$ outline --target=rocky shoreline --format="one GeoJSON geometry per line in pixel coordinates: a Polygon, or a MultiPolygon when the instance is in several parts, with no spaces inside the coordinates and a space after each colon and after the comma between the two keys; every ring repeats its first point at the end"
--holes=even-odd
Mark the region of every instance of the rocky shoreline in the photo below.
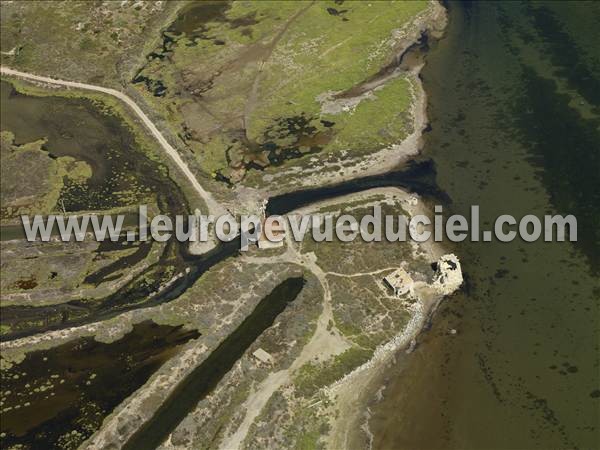
{"type": "MultiPolygon", "coordinates": [[[[399,144],[382,150],[360,161],[351,161],[350,167],[341,173],[330,174],[315,170],[314,173],[303,173],[301,187],[332,184],[355,178],[357,169],[362,176],[385,173],[419,153],[421,146],[422,131],[427,127],[427,117],[426,113],[427,99],[418,75],[423,64],[411,68],[412,92],[413,101],[411,109],[413,120],[413,132],[399,144]]],[[[439,291],[434,290],[426,295],[426,300],[415,308],[412,316],[406,328],[390,341],[378,348],[373,358],[337,382],[326,391],[342,403],[352,402],[353,393],[357,393],[356,384],[364,385],[367,390],[377,387],[373,382],[382,369],[394,356],[399,351],[408,348],[427,323],[443,296],[439,291]]],[[[419,39],[423,32],[438,33],[442,30],[446,23],[445,9],[437,2],[431,2],[431,7],[413,23],[402,40],[399,52],[404,53],[419,39]]],[[[347,434],[344,430],[344,424],[353,425],[362,419],[360,414],[341,416],[335,421],[327,442],[334,447],[341,444],[347,434]]],[[[93,445],[101,442],[115,444],[116,421],[107,420],[104,426],[87,445],[93,445]],[[114,426],[108,424],[112,422],[114,426]],[[107,437],[112,434],[112,438],[107,437]]],[[[432,260],[437,260],[443,252],[441,248],[425,243],[426,250],[431,256],[432,260]]],[[[242,198],[250,193],[251,203],[255,203],[259,195],[252,189],[242,189],[238,192],[242,198]]],[[[277,182],[278,177],[288,177],[294,173],[294,168],[282,171],[271,179],[265,180],[271,183],[277,182]]],[[[424,205],[418,201],[412,210],[408,212],[412,215],[426,212],[424,205]]],[[[120,407],[123,413],[130,417],[129,411],[120,407]]],[[[121,415],[116,412],[111,415],[115,419],[121,415]]],[[[342,410],[351,411],[355,408],[340,408],[342,410]]]]}
{"type": "MultiPolygon", "coordinates": [[[[130,436],[145,422],[150,419],[176,385],[210,354],[230,326],[226,326],[204,343],[193,341],[185,345],[179,354],[167,362],[149,379],[145,385],[120,404],[104,421],[102,428],[83,444],[81,448],[94,448],[101,446],[122,447],[130,436]]],[[[296,182],[282,186],[281,191],[310,186],[323,186],[357,178],[357,173],[361,176],[380,174],[389,171],[418,154],[420,150],[422,134],[427,125],[426,105],[427,99],[418,75],[423,64],[418,64],[410,68],[412,133],[400,143],[383,149],[371,155],[358,159],[353,158],[345,161],[343,170],[331,171],[328,167],[305,171],[292,167],[275,175],[266,174],[264,182],[277,185],[283,178],[292,178],[296,182]]],[[[335,399],[339,409],[349,411],[354,408],[339,407],[346,404],[356,404],[356,385],[365,386],[365,391],[374,387],[373,381],[381,370],[393,357],[396,352],[409,346],[421,330],[443,297],[443,293],[429,286],[422,286],[421,302],[413,308],[411,318],[405,329],[388,342],[378,347],[371,359],[326,389],[327,395],[335,399]]],[[[115,340],[127,332],[133,324],[147,315],[133,310],[109,321],[113,326],[107,331],[103,322],[38,335],[2,344],[3,351],[8,350],[14,362],[18,362],[27,352],[43,348],[49,348],[79,337],[95,335],[97,340],[115,340]]],[[[446,22],[445,10],[437,1],[432,1],[429,8],[417,17],[407,29],[396,36],[397,40],[398,55],[405,54],[424,33],[439,33],[446,22]]],[[[334,422],[327,442],[334,448],[346,442],[349,431],[361,418],[359,414],[340,415],[334,422]]],[[[240,188],[236,193],[242,205],[253,204],[262,194],[253,189],[240,188]]],[[[430,260],[438,260],[442,250],[427,243],[419,246],[431,255],[430,260]]],[[[409,212],[412,215],[425,212],[424,205],[417,201],[409,212]]],[[[356,194],[351,198],[355,199],[361,194],[356,194]]],[[[253,292],[260,299],[259,292],[253,292]]]]}
{"type": "MultiPolygon", "coordinates": [[[[364,412],[365,405],[382,389],[381,378],[386,368],[401,352],[410,353],[419,335],[427,326],[444,297],[459,289],[462,282],[462,273],[459,281],[447,289],[421,298],[421,303],[416,305],[412,312],[412,316],[406,327],[394,338],[376,349],[374,357],[331,386],[327,391],[327,395],[333,400],[337,410],[342,411],[335,420],[327,440],[327,448],[349,448],[350,443],[355,440],[360,440],[360,445],[367,444],[370,449],[371,439],[368,423],[368,411],[364,412]]],[[[424,64],[420,64],[412,69],[417,94],[414,96],[413,113],[415,128],[412,134],[400,144],[374,155],[374,161],[369,161],[364,173],[371,175],[383,173],[390,170],[398,164],[406,161],[420,152],[422,144],[422,133],[428,124],[427,111],[427,95],[418,76],[424,64]],[[390,157],[394,150],[398,153],[390,157]]],[[[417,21],[418,36],[425,32],[437,39],[441,37],[447,24],[447,11],[439,2],[434,1],[430,12],[424,18],[417,21]]],[[[444,251],[440,244],[427,242],[426,249],[432,259],[440,258],[444,251]]],[[[410,214],[427,214],[427,210],[423,203],[418,202],[410,214]]],[[[413,43],[406,43],[405,51],[416,41],[417,37],[413,29],[413,43]]],[[[345,174],[341,178],[345,180],[352,177],[345,174]]]]}

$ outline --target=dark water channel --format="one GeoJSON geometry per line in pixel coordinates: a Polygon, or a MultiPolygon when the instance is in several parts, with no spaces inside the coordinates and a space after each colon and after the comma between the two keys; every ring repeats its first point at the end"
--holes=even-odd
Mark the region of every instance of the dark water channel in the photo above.
{"type": "MultiPolygon", "coordinates": [[[[93,302],[83,300],[74,300],[63,304],[37,307],[33,306],[7,306],[2,308],[2,322],[12,324],[16,331],[3,335],[1,340],[10,340],[32,335],[40,332],[61,329],[109,319],[129,310],[154,306],[174,300],[178,297],[197,281],[199,277],[216,264],[239,253],[239,238],[228,243],[224,243],[208,254],[197,257],[185,255],[181,257],[180,269],[182,276],[162,289],[159,284],[169,279],[160,272],[165,269],[164,261],[153,265],[143,274],[137,277],[121,289],[101,300],[93,302]],[[160,289],[159,295],[149,296],[160,289]],[[147,275],[152,275],[156,279],[147,279],[147,275]],[[185,272],[186,267],[189,271],[185,272]]],[[[185,248],[178,250],[185,252],[185,248]]]]}
{"type": "Polygon", "coordinates": [[[296,191],[271,197],[266,210],[269,215],[282,215],[294,210],[313,203],[374,188],[387,187],[399,187],[423,196],[432,201],[445,202],[449,199],[447,194],[439,189],[436,184],[436,170],[432,159],[422,161],[412,161],[404,167],[384,174],[371,176],[355,179],[329,186],[296,191]]]}
{"type": "Polygon", "coordinates": [[[123,448],[128,450],[141,449],[150,449],[158,447],[176,427],[194,408],[218,383],[256,339],[269,327],[273,324],[278,315],[285,310],[286,306],[295,299],[302,289],[305,282],[303,278],[289,278],[274,288],[272,292],[262,299],[252,312],[235,331],[225,338],[216,350],[211,353],[205,361],[195,368],[185,380],[179,384],[171,395],[161,406],[154,416],[139,429],[123,448]]]}
{"type": "Polygon", "coordinates": [[[180,345],[199,336],[198,331],[186,331],[180,327],[164,326],[149,321],[134,325],[133,330],[120,339],[110,344],[100,343],[90,337],[82,338],[51,349],[33,352],[26,355],[24,361],[8,370],[2,370],[2,406],[1,437],[2,449],[18,445],[22,448],[74,448],[99,428],[105,416],[129,395],[143,385],[156,369],[177,352],[180,345]]]}
{"type": "MultiPolygon", "coordinates": [[[[173,240],[159,263],[155,264],[115,293],[99,301],[89,302],[84,299],[71,301],[62,304],[41,307],[27,306],[9,306],[2,308],[2,322],[11,325],[13,331],[2,336],[1,340],[8,340],[26,336],[45,331],[80,325],[110,318],[129,310],[144,307],[149,307],[173,300],[179,296],[213,265],[238,254],[239,239],[226,243],[222,243],[213,251],[208,254],[197,257],[188,254],[185,243],[179,243],[173,240]],[[170,278],[165,273],[170,265],[174,265],[183,276],[162,290],[150,300],[150,294],[160,289],[160,285],[170,278]]],[[[410,163],[406,167],[381,175],[371,176],[319,188],[297,191],[273,197],[268,201],[267,214],[284,214],[315,202],[373,188],[395,186],[417,193],[431,200],[446,201],[448,196],[438,189],[435,181],[436,169],[431,159],[410,163]]],[[[91,281],[104,279],[121,268],[124,262],[120,260],[102,270],[89,276],[91,281]]],[[[149,249],[141,245],[131,258],[140,258],[149,249]]],[[[103,245],[114,245],[119,248],[123,248],[120,243],[103,243],[103,245]]]]}
{"type": "MultiPolygon", "coordinates": [[[[176,352],[179,345],[198,334],[170,327],[160,327],[151,323],[143,323],[116,343],[104,344],[85,338],[49,350],[29,353],[24,362],[3,373],[3,408],[10,407],[3,415],[3,445],[23,445],[34,449],[46,443],[49,448],[81,442],[97,429],[103,418],[126,397],[141,386],[160,365],[176,352]],[[38,386],[49,384],[42,392],[38,386]]],[[[181,193],[165,175],[154,167],[147,170],[143,164],[153,164],[135,149],[132,138],[115,117],[97,113],[94,105],[86,101],[53,97],[34,97],[18,94],[8,83],[3,83],[3,128],[14,132],[18,144],[47,137],[44,149],[58,156],[70,156],[87,161],[95,171],[87,186],[68,204],[73,210],[123,206],[117,203],[94,202],[93,198],[104,198],[102,193],[116,187],[110,180],[115,174],[113,164],[126,168],[129,178],[157,193],[165,212],[175,213],[187,209],[181,193]]],[[[131,309],[153,306],[176,299],[205,272],[220,261],[238,254],[239,240],[220,244],[212,253],[198,257],[189,255],[184,245],[175,243],[165,250],[160,262],[107,298],[94,302],[83,299],[52,306],[8,306],[2,308],[2,322],[12,325],[14,331],[1,337],[4,341],[34,334],[108,319],[131,309]],[[149,298],[167,278],[160,273],[171,265],[175,265],[183,276],[155,297],[149,298]]],[[[242,354],[300,292],[304,282],[301,278],[291,278],[275,288],[233,334],[185,381],[151,421],[127,444],[132,449],[159,444],[203,397],[208,394],[242,354]]],[[[269,213],[283,214],[315,201],[381,186],[400,186],[421,194],[438,198],[444,195],[435,187],[435,169],[431,161],[422,161],[391,173],[273,198],[269,204],[269,213]]],[[[89,276],[86,282],[95,283],[105,279],[125,265],[137,261],[149,252],[149,244],[140,244],[136,252],[89,276]]],[[[104,242],[99,250],[104,252],[123,248],[122,243],[104,242]]]]}
{"type": "MultiPolygon", "coordinates": [[[[564,40],[573,33],[566,10],[559,14],[548,4],[505,3],[451,4],[451,21],[447,37],[430,51],[423,74],[432,128],[426,138],[426,159],[395,172],[271,198],[267,212],[281,215],[313,202],[376,187],[399,186],[450,206],[451,211],[467,214],[471,204],[481,205],[483,227],[500,214],[575,213],[580,221],[580,243],[462,243],[457,250],[469,275],[469,290],[448,300],[437,314],[432,327],[410,358],[401,358],[389,375],[383,401],[372,406],[371,430],[374,434],[373,448],[475,448],[598,448],[599,399],[598,332],[600,287],[598,281],[599,238],[598,143],[597,67],[573,56],[583,49],[574,39],[567,59],[574,70],[561,66],[564,40]],[[459,330],[457,335],[448,335],[451,328],[459,330]]],[[[174,244],[150,273],[156,282],[135,281],[92,307],[82,300],[45,308],[3,307],[1,319],[31,315],[31,323],[43,321],[8,338],[110,318],[129,309],[155,305],[175,299],[213,265],[236,254],[240,244],[235,240],[200,258],[188,256],[184,247],[174,244]],[[165,263],[191,271],[151,300],[147,297],[166,279],[165,263]]],[[[158,412],[127,444],[127,448],[155,448],[220,380],[240,356],[301,290],[304,280],[292,278],[277,287],[234,332],[178,388],[158,412]]],[[[94,387],[101,412],[96,416],[75,409],[57,422],[7,421],[8,438],[15,443],[58,438],[79,417],[103,417],[152,373],[189,335],[161,329],[133,329],[142,343],[159,336],[147,366],[134,358],[131,380],[113,394],[94,387]],[[164,333],[180,336],[170,341],[164,333]]],[[[163,194],[169,214],[187,208],[175,185],[149,165],[149,179],[139,153],[119,156],[131,161],[131,174],[140,174],[139,183],[163,194]]],[[[43,123],[27,98],[21,118],[11,118],[11,130],[24,142],[48,135],[47,130],[35,128],[20,137],[28,116],[43,123]]],[[[65,362],[80,357],[93,368],[85,353],[86,345],[98,347],[103,362],[112,349],[84,340],[65,352],[65,362]]],[[[73,156],[87,160],[98,175],[113,170],[102,165],[107,152],[96,158],[85,154],[86,145],[75,148],[73,156]]],[[[73,199],[104,200],[101,178],[92,178],[84,194],[78,191],[73,199]]],[[[168,52],[169,40],[184,32],[205,39],[203,27],[192,30],[182,18],[181,30],[166,30],[163,55],[168,52]]],[[[70,131],[60,128],[55,142],[71,142],[70,131]]],[[[116,128],[102,128],[89,118],[98,133],[120,134],[116,128]]],[[[42,371],[44,358],[37,352],[27,356],[31,358],[42,371]]],[[[121,136],[108,141],[116,146],[132,144],[121,136]]],[[[72,375],[79,389],[88,393],[83,378],[72,375]]],[[[60,396],[59,409],[69,402],[72,391],[60,396]]],[[[69,113],[75,127],[81,128],[81,117],[69,113]]],[[[88,107],[84,102],[76,106],[85,119],[88,107]]],[[[38,414],[57,410],[43,405],[38,414]]],[[[221,15],[223,6],[216,5],[213,13],[221,15]]],[[[106,371],[106,381],[119,372],[106,371]]],[[[53,96],[45,108],[61,100],[53,96]]],[[[61,110],[49,109],[55,118],[61,110]]]]}
{"type": "MultiPolygon", "coordinates": [[[[60,194],[59,205],[68,212],[99,210],[130,206],[136,208],[153,194],[161,212],[173,215],[187,213],[188,207],[182,192],[169,176],[167,168],[149,158],[138,146],[132,133],[118,116],[102,112],[100,107],[89,100],[56,96],[40,97],[18,93],[7,81],[1,83],[1,129],[13,132],[17,146],[45,138],[42,148],[53,157],[69,156],[88,163],[92,170],[92,176],[84,183],[75,185],[67,181],[60,194]]],[[[2,308],[1,322],[10,327],[11,332],[3,335],[2,341],[43,331],[94,321],[133,307],[138,307],[147,300],[149,295],[171,279],[174,273],[181,272],[188,266],[185,247],[173,241],[167,244],[159,262],[151,266],[109,298],[99,302],[76,301],[50,307],[14,306],[2,308]]],[[[112,274],[121,270],[125,262],[133,264],[143,259],[150,249],[147,245],[140,245],[137,251],[125,261],[120,261],[90,275],[87,281],[98,282],[110,278],[112,274]]],[[[205,269],[200,261],[197,268],[165,291],[165,295],[179,287],[189,278],[205,269]]],[[[105,246],[116,245],[125,248],[119,243],[102,243],[99,253],[105,251],[105,246]]],[[[9,237],[16,231],[8,228],[9,237]]],[[[207,258],[214,262],[214,255],[207,258]]]]}
{"type": "Polygon", "coordinates": [[[409,356],[401,356],[388,374],[384,400],[372,405],[370,425],[374,449],[501,449],[600,448],[600,310],[600,234],[600,101],[600,7],[594,2],[451,2],[448,35],[430,51],[422,76],[429,99],[429,114],[432,130],[427,133],[425,155],[436,161],[438,185],[450,195],[452,212],[469,215],[470,204],[480,205],[482,226],[489,228],[499,214],[511,214],[518,219],[526,214],[575,214],[578,219],[578,243],[464,242],[455,247],[469,276],[468,290],[447,300],[434,317],[432,328],[421,337],[419,347],[409,356]]]}

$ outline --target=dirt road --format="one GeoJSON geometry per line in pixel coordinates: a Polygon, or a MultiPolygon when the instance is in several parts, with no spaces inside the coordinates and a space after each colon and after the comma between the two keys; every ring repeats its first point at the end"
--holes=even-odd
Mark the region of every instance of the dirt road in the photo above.
{"type": "Polygon", "coordinates": [[[211,194],[203,188],[175,148],[171,146],[156,126],[137,104],[127,95],[117,90],[89,84],[71,81],[62,80],[28,73],[15,70],[1,65],[0,70],[1,74],[38,82],[51,84],[103,93],[117,98],[126,104],[140,119],[158,142],[165,152],[168,154],[190,182],[194,189],[204,201],[208,209],[208,213],[217,216],[227,213],[225,208],[217,202],[211,194]]]}

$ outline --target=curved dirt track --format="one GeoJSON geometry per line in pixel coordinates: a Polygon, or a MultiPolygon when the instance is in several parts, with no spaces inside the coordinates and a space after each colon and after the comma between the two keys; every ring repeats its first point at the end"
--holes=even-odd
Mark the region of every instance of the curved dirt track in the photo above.
{"type": "Polygon", "coordinates": [[[74,88],[100,92],[117,98],[126,104],[140,119],[158,142],[163,149],[172,159],[190,182],[194,189],[206,203],[208,209],[208,213],[217,216],[227,212],[214,198],[210,193],[203,188],[175,148],[171,146],[156,126],[137,104],[128,96],[122,92],[114,89],[78,82],[62,80],[28,73],[1,66],[0,71],[1,74],[38,82],[51,84],[74,88]]]}

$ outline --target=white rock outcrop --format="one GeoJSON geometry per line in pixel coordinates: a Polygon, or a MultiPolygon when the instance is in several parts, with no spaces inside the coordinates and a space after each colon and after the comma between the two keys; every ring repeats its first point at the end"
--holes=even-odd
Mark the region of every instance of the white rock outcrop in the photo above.
{"type": "Polygon", "coordinates": [[[451,294],[457,290],[463,283],[463,279],[461,265],[457,256],[453,254],[448,254],[441,256],[437,263],[437,267],[432,286],[442,294],[447,295],[451,294]]]}

